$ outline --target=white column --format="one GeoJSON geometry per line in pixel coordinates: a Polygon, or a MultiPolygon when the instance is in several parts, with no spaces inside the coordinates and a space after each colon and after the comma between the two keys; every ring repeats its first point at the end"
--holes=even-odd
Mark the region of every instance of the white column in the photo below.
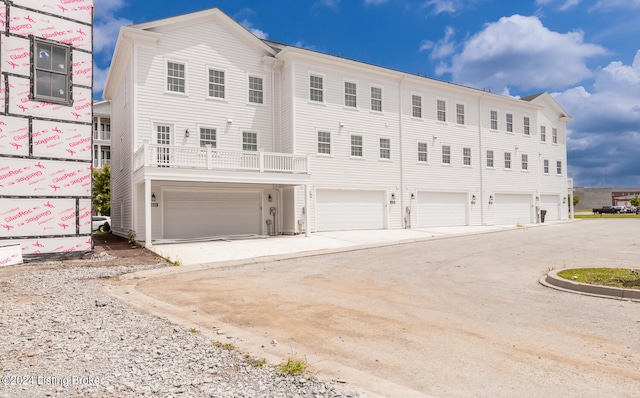
{"type": "Polygon", "coordinates": [[[309,206],[310,202],[309,198],[310,192],[309,185],[305,183],[305,191],[304,189],[305,195],[305,233],[306,237],[310,237],[310,210],[309,206]]]}
{"type": "Polygon", "coordinates": [[[144,197],[145,231],[145,247],[149,249],[152,245],[151,240],[152,229],[151,220],[151,197],[152,193],[151,188],[151,179],[144,179],[144,197]]]}

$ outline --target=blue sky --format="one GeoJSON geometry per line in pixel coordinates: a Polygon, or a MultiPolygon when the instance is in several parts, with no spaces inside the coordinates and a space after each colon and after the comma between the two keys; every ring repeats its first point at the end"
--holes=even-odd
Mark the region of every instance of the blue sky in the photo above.
{"type": "Polygon", "coordinates": [[[568,126],[568,172],[577,186],[600,187],[640,187],[640,0],[278,0],[224,0],[171,2],[163,0],[95,0],[94,60],[95,98],[100,99],[120,26],[149,21],[214,7],[219,8],[261,38],[333,54],[410,73],[419,73],[437,79],[518,97],[548,90],[574,119],[568,126]]]}

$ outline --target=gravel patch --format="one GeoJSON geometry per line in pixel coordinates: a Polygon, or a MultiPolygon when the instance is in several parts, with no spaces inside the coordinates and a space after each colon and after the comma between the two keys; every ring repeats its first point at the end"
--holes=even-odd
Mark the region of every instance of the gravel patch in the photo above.
{"type": "Polygon", "coordinates": [[[0,397],[263,397],[359,397],[363,395],[339,381],[330,381],[315,377],[280,377],[273,364],[262,364],[261,358],[252,358],[228,346],[216,344],[201,334],[172,324],[167,321],[135,310],[101,291],[103,280],[127,273],[160,267],[165,264],[115,266],[110,262],[111,256],[102,253],[89,260],[38,263],[0,269],[0,375],[2,379],[0,397]]]}

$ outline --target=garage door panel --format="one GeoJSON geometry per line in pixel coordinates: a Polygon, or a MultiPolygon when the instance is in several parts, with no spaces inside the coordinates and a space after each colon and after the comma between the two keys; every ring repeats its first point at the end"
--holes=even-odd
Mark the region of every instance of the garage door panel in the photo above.
{"type": "Polygon", "coordinates": [[[560,197],[556,195],[541,195],[540,200],[540,210],[546,210],[545,222],[547,220],[560,220],[559,209],[560,197]]]}
{"type": "Polygon", "coordinates": [[[323,231],[354,230],[365,229],[383,229],[385,226],[385,191],[336,190],[316,190],[316,231],[323,231]]]}
{"type": "Polygon", "coordinates": [[[202,191],[191,192],[175,191],[168,191],[163,194],[163,218],[164,238],[169,239],[254,234],[261,234],[260,222],[261,218],[260,199],[260,194],[256,192],[236,192],[202,191]]]}
{"type": "Polygon", "coordinates": [[[496,194],[494,203],[495,209],[495,223],[499,225],[525,224],[532,222],[531,217],[532,210],[531,195],[521,194],[496,194]]]}
{"type": "Polygon", "coordinates": [[[417,213],[418,228],[446,226],[462,226],[467,225],[467,193],[445,192],[418,192],[417,213]]]}

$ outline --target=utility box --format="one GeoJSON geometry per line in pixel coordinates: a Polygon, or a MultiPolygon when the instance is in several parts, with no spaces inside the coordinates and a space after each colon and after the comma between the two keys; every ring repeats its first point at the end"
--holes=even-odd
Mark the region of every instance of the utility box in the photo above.
{"type": "Polygon", "coordinates": [[[8,247],[19,243],[22,257],[50,256],[91,251],[92,115],[92,99],[93,71],[92,54],[93,0],[14,0],[0,2],[0,17],[2,21],[0,41],[0,223],[0,246],[8,247]]]}

